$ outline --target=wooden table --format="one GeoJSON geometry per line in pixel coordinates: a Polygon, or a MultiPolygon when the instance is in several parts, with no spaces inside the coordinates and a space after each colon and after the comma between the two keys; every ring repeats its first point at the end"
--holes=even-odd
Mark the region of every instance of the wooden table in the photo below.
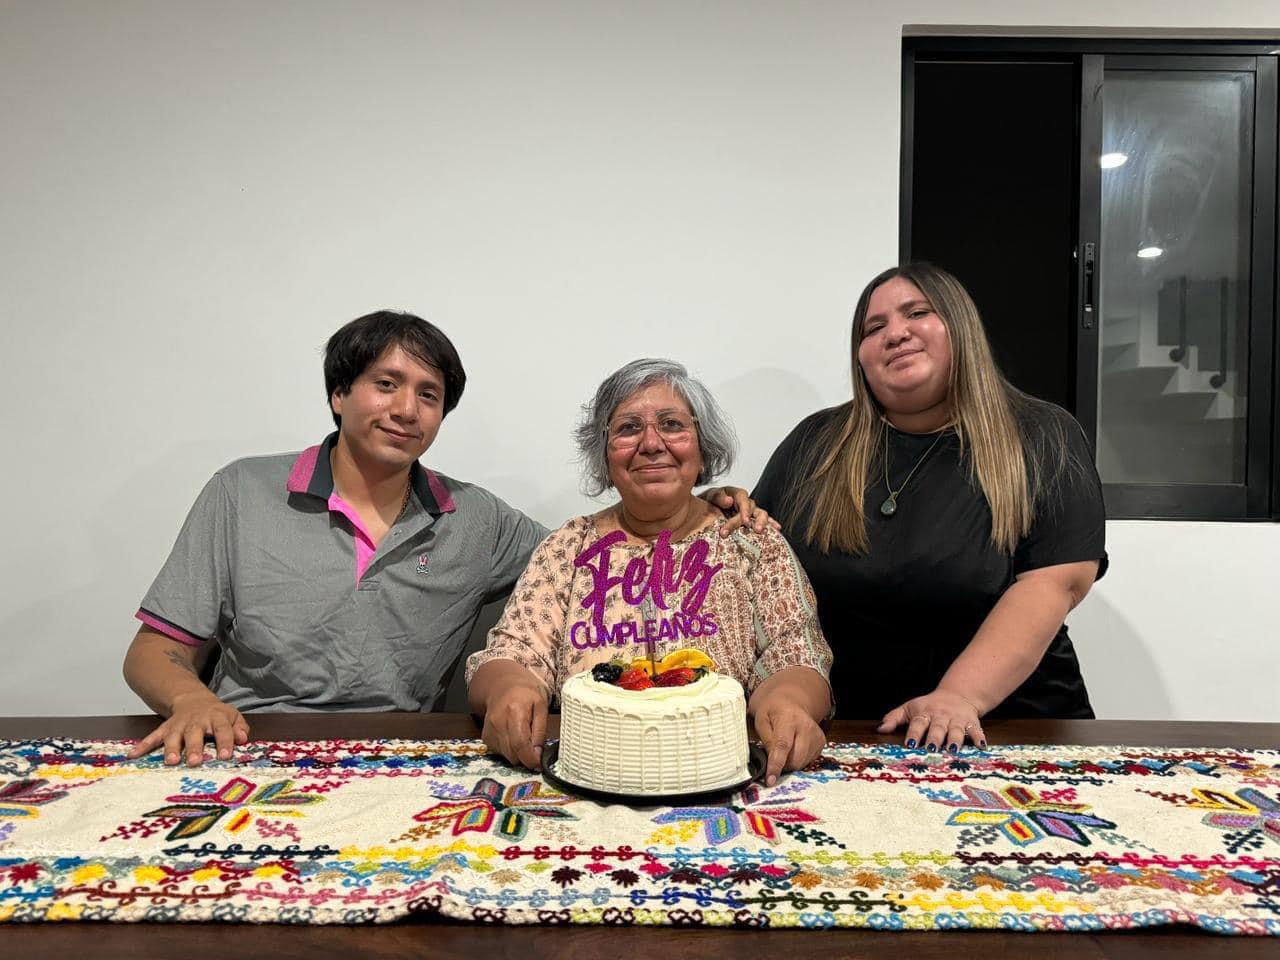
{"type": "MultiPolygon", "coordinates": [[[[1162,957],[1275,958],[1280,952],[1275,938],[1225,938],[1189,928],[1168,927],[1133,933],[1070,934],[985,932],[762,931],[655,928],[482,927],[436,920],[363,927],[193,924],[113,924],[91,923],[0,925],[0,955],[17,958],[76,957],[270,956],[273,960],[371,957],[520,958],[554,957],[560,960],[709,957],[796,960],[845,957],[892,957],[953,960],[970,957],[992,960],[1035,955],[1037,959],[1162,957]]],[[[994,721],[983,724],[991,743],[1023,743],[1280,748],[1280,724],[1101,721],[994,721]]],[[[467,716],[439,714],[250,715],[254,738],[274,740],[377,737],[415,739],[477,737],[478,729],[467,716]]],[[[141,737],[154,728],[156,717],[0,718],[0,738],[27,739],[55,736],[108,739],[141,737]]],[[[871,723],[840,721],[831,730],[832,741],[891,742],[895,739],[876,734],[871,723]]]]}

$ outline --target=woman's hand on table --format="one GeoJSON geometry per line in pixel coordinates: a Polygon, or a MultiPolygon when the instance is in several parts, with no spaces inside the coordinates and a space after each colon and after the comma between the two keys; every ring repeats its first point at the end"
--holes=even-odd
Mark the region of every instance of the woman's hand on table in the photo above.
{"type": "Polygon", "coordinates": [[[751,695],[748,708],[757,733],[767,752],[767,759],[764,780],[766,786],[772,786],[782,771],[800,769],[817,759],[826,743],[826,737],[816,718],[828,716],[831,708],[831,697],[829,684],[823,675],[807,667],[789,667],[772,674],[759,685],[751,695]]]}
{"type": "Polygon", "coordinates": [[[204,761],[206,735],[214,737],[217,759],[231,759],[234,747],[248,742],[250,730],[248,723],[240,712],[206,690],[180,694],[173,698],[170,716],[146,737],[138,741],[128,754],[128,759],[136,759],[163,745],[165,765],[176,765],[185,759],[188,766],[197,767],[204,761]]]}
{"type": "Polygon", "coordinates": [[[780,529],[780,524],[769,515],[764,509],[757,506],[745,489],[725,486],[706,489],[700,496],[710,504],[726,512],[732,511],[727,521],[720,529],[720,536],[727,537],[741,527],[748,527],[757,534],[763,533],[767,528],[780,529]]]}
{"type": "Polygon", "coordinates": [[[494,693],[485,709],[482,739],[489,751],[503,756],[509,763],[521,765],[535,771],[539,770],[547,726],[548,702],[538,685],[527,683],[513,683],[494,693]]]}
{"type": "Polygon", "coordinates": [[[928,694],[910,700],[886,714],[878,728],[881,733],[891,732],[905,725],[904,744],[910,748],[920,746],[931,751],[942,749],[955,753],[964,746],[966,738],[981,749],[986,747],[986,738],[980,722],[979,710],[971,701],[954,691],[938,688],[928,694]]]}
{"type": "Polygon", "coordinates": [[[781,772],[801,769],[817,758],[826,744],[825,734],[810,714],[799,703],[775,697],[756,711],[754,718],[756,731],[767,752],[767,760],[764,780],[765,786],[773,786],[781,772]]]}

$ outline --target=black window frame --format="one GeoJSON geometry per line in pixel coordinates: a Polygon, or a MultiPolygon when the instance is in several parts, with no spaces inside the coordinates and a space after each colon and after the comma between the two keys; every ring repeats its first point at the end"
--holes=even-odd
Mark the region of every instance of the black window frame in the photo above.
{"type": "Polygon", "coordinates": [[[1078,112],[1076,289],[1074,302],[1075,394],[1072,412],[1081,422],[1092,445],[1097,442],[1099,330],[1085,311],[1084,244],[1100,242],[1101,178],[1096,159],[1101,153],[1101,105],[1098,96],[1105,65],[1121,69],[1223,69],[1231,57],[1230,69],[1251,70],[1255,75],[1254,153],[1247,408],[1246,478],[1244,484],[1192,484],[1182,483],[1104,484],[1108,519],[1172,519],[1238,521],[1280,521],[1280,323],[1280,299],[1276,295],[1280,271],[1280,246],[1277,242],[1280,159],[1280,40],[1199,40],[933,35],[903,37],[899,222],[899,259],[911,260],[914,122],[914,74],[916,62],[960,61],[979,62],[1027,60],[1075,63],[1080,93],[1078,112]]]}

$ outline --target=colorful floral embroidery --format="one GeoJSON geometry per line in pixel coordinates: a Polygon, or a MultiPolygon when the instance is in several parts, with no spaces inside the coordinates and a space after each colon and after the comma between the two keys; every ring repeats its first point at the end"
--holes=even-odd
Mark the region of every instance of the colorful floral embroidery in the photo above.
{"type": "Polygon", "coordinates": [[[1224,831],[1228,852],[1236,853],[1243,849],[1259,850],[1267,840],[1280,845],[1280,798],[1273,798],[1256,789],[1249,787],[1240,789],[1234,793],[1206,788],[1193,788],[1188,796],[1167,794],[1156,791],[1147,791],[1150,795],[1187,808],[1212,811],[1203,817],[1204,824],[1224,831]]]}
{"type": "Polygon", "coordinates": [[[292,791],[292,780],[279,781],[259,787],[252,782],[236,776],[213,793],[185,793],[168,797],[171,804],[143,814],[147,818],[177,819],[179,823],[167,835],[167,840],[186,840],[203,834],[225,817],[230,817],[224,825],[228,833],[236,834],[252,823],[255,815],[276,817],[301,815],[297,807],[318,803],[322,798],[315,794],[292,791]]]}
{"type": "Polygon", "coordinates": [[[0,743],[0,809],[21,812],[0,819],[0,922],[42,920],[372,923],[420,914],[491,923],[918,929],[1100,930],[1189,923],[1219,933],[1280,936],[1280,846],[1276,840],[1280,751],[1008,746],[943,758],[887,745],[830,747],[820,762],[767,788],[754,785],[713,805],[668,808],[596,803],[556,793],[537,778],[488,756],[477,741],[329,741],[310,743],[250,743],[196,771],[167,767],[153,759],[129,760],[123,744],[53,740],[0,743]]]}
{"type": "Polygon", "coordinates": [[[527,835],[530,818],[577,819],[563,807],[576,799],[566,796],[544,786],[540,780],[525,781],[505,788],[497,781],[487,777],[479,780],[469,794],[458,800],[446,800],[414,815],[413,819],[426,826],[412,830],[398,839],[417,839],[434,836],[449,826],[454,837],[468,831],[487,832],[492,828],[498,836],[512,840],[521,840],[527,835]]]}
{"type": "Polygon", "coordinates": [[[1084,846],[1090,845],[1090,838],[1085,832],[1086,828],[1114,829],[1116,824],[1088,813],[1089,805],[1060,801],[1019,786],[1008,786],[998,791],[981,787],[963,786],[959,796],[951,792],[920,788],[920,792],[934,802],[958,808],[947,821],[948,826],[965,826],[994,827],[1008,840],[1018,846],[1026,846],[1050,836],[1084,846]]]}
{"type": "Polygon", "coordinates": [[[47,789],[47,781],[42,779],[16,781],[0,784],[0,818],[25,818],[38,816],[38,808],[66,796],[69,791],[54,789],[47,789]]]}
{"type": "Polygon", "coordinates": [[[669,824],[693,821],[702,825],[706,841],[717,846],[740,835],[744,827],[752,835],[771,843],[778,841],[778,827],[819,822],[816,817],[794,805],[790,798],[764,799],[759,788],[753,784],[739,793],[741,803],[722,806],[690,807],[673,808],[652,818],[652,823],[669,824]]]}

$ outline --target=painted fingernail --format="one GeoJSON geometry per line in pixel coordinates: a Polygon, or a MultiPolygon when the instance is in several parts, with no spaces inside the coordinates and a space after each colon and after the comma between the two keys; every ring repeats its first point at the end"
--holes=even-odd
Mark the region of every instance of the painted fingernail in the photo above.
{"type": "Polygon", "coordinates": [[[937,745],[931,742],[927,744],[927,750],[930,752],[937,752],[937,745]]]}
{"type": "Polygon", "coordinates": [[[980,749],[987,749],[987,742],[985,739],[981,739],[978,744],[980,749]]]}
{"type": "Polygon", "coordinates": [[[907,740],[906,747],[914,749],[917,745],[917,741],[913,738],[907,740]]]}
{"type": "Polygon", "coordinates": [[[957,744],[953,743],[948,746],[949,753],[956,754],[958,751],[957,744]]]}

